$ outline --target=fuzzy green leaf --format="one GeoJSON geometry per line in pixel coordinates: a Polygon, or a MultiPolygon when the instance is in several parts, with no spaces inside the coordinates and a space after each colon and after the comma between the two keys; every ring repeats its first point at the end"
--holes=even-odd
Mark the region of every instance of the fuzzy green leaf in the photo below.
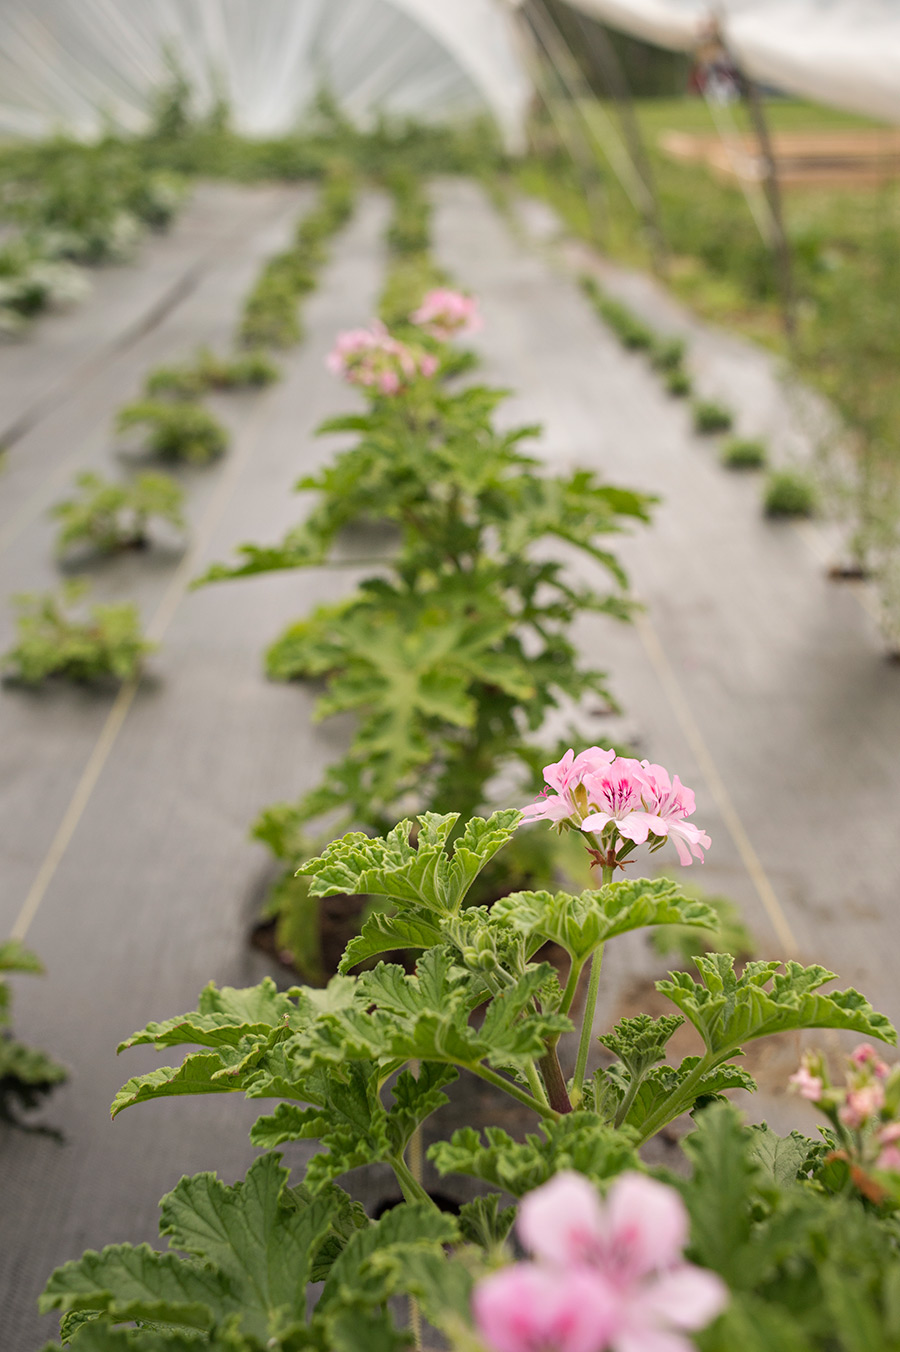
{"type": "Polygon", "coordinates": [[[172,1245],[210,1264],[225,1281],[230,1296],[242,1313],[242,1329],[263,1339],[269,1336],[274,1324],[305,1320],[307,1283],[312,1259],[328,1232],[335,1206],[332,1196],[320,1197],[301,1209],[293,1196],[287,1205],[283,1196],[289,1175],[277,1155],[265,1155],[252,1164],[245,1179],[228,1188],[211,1172],[184,1178],[161,1204],[160,1234],[168,1236],[172,1245]]]}
{"type": "Polygon", "coordinates": [[[118,1320],[146,1319],[197,1329],[210,1329],[220,1313],[231,1313],[237,1310],[226,1283],[219,1274],[180,1259],[174,1254],[158,1253],[145,1244],[136,1247],[126,1244],[109,1246],[99,1252],[88,1250],[81,1259],[64,1264],[52,1274],[38,1303],[42,1314],[54,1310],[96,1310],[118,1320]]]}
{"type": "Polygon", "coordinates": [[[820,994],[820,987],[834,978],[835,974],[820,966],[804,967],[791,960],[780,974],[778,962],[748,962],[739,978],[733,970],[733,959],[730,955],[710,954],[694,958],[704,983],[699,983],[683,972],[670,973],[670,979],[656,982],[657,989],[666,995],[697,1028],[711,1054],[729,1054],[749,1040],[779,1032],[809,1028],[842,1028],[896,1045],[897,1035],[887,1017],[874,1011],[862,995],[853,989],[820,994]]]}
{"type": "Polygon", "coordinates": [[[611,883],[595,891],[587,890],[576,896],[561,892],[517,892],[499,900],[493,908],[496,916],[526,935],[536,946],[545,939],[561,945],[576,962],[584,962],[603,942],[632,930],[655,925],[676,924],[715,929],[717,922],[715,913],[704,903],[684,895],[671,879],[662,878],[654,880],[629,879],[611,883]]]}
{"type": "Polygon", "coordinates": [[[818,1142],[813,1141],[796,1131],[792,1131],[787,1137],[782,1137],[764,1123],[750,1125],[749,1130],[751,1134],[748,1150],[749,1158],[758,1168],[763,1177],[779,1188],[788,1187],[807,1173],[811,1159],[820,1147],[818,1142]]]}
{"type": "Polygon", "coordinates": [[[425,814],[417,818],[418,834],[415,846],[411,842],[412,823],[405,819],[385,837],[373,839],[357,831],[331,843],[321,857],[305,863],[299,872],[312,877],[311,892],[321,897],[338,893],[386,895],[398,904],[414,904],[438,915],[456,912],[478,873],[510,838],[522,815],[513,809],[494,813],[489,819],[472,818],[450,856],[445,851],[446,842],[458,819],[458,814],[425,814]]]}
{"type": "Polygon", "coordinates": [[[200,1053],[186,1058],[179,1068],[162,1067],[145,1074],[130,1078],[115,1096],[111,1109],[112,1118],[127,1107],[157,1098],[194,1094],[228,1093],[245,1087],[236,1077],[224,1080],[213,1078],[224,1069],[221,1057],[211,1053],[200,1053]]]}
{"type": "Polygon", "coordinates": [[[400,950],[428,949],[442,942],[442,935],[439,928],[420,916],[410,916],[402,914],[390,915],[383,912],[375,912],[364,922],[361,932],[350,941],[341,960],[339,969],[343,974],[369,958],[400,950]]]}
{"type": "Polygon", "coordinates": [[[153,1022],[120,1044],[118,1051],[137,1045],[149,1043],[159,1047],[190,1044],[211,1047],[227,1046],[236,1047],[246,1035],[268,1036],[272,1029],[295,1014],[295,1007],[286,994],[280,993],[271,978],[266,977],[258,986],[246,988],[218,987],[211,981],[200,994],[197,1011],[159,1023],[153,1022]]]}
{"type": "Polygon", "coordinates": [[[541,1122],[540,1127],[543,1137],[533,1134],[526,1136],[525,1142],[516,1142],[501,1128],[487,1127],[483,1140],[477,1131],[468,1127],[456,1131],[450,1141],[438,1141],[429,1148],[428,1156],[441,1174],[458,1173],[481,1179],[518,1197],[540,1186],[561,1170],[571,1169],[599,1182],[636,1165],[635,1136],[629,1129],[616,1130],[600,1125],[594,1113],[580,1111],[568,1114],[556,1122],[541,1122]]]}

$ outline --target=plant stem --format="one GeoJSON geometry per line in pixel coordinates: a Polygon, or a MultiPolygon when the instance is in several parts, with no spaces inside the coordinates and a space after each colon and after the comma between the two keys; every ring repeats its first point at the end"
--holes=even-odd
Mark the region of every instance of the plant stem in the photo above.
{"type": "Polygon", "coordinates": [[[704,1075],[727,1058],[734,1049],[714,1055],[708,1051],[701,1057],[698,1063],[685,1079],[676,1096],[666,1102],[645,1122],[641,1132],[640,1143],[642,1144],[669,1122],[681,1114],[694,1101],[694,1090],[704,1075]]]}
{"type": "Polygon", "coordinates": [[[437,1206],[421,1184],[417,1181],[401,1156],[397,1155],[388,1156],[388,1161],[393,1169],[405,1200],[409,1203],[426,1202],[438,1210],[437,1206]]]}
{"type": "Polygon", "coordinates": [[[535,1098],[519,1087],[513,1082],[505,1079],[498,1074],[482,1064],[470,1064],[466,1067],[473,1073],[487,1082],[502,1090],[543,1117],[555,1120],[560,1116],[554,1109],[535,1098]]]}
{"type": "Polygon", "coordinates": [[[573,1002],[584,963],[572,960],[559,1011],[562,1015],[568,1015],[573,1002]]]}
{"type": "MultiPolygon", "coordinates": [[[[573,1094],[577,1103],[580,1099],[584,1081],[598,995],[603,952],[602,943],[592,954],[588,989],[580,1036],[573,1082],[573,1094]]],[[[612,882],[615,868],[610,864],[603,864],[601,872],[601,885],[605,886],[612,882]]]]}
{"type": "MultiPolygon", "coordinates": [[[[547,1095],[539,1075],[533,1061],[529,1061],[526,1066],[526,1075],[533,1095],[536,1100],[543,1103],[547,1104],[547,1095]]],[[[543,1070],[543,1059],[541,1065],[543,1070]]]]}
{"type": "Polygon", "coordinates": [[[580,1098],[585,1075],[593,1028],[594,1015],[598,997],[603,951],[602,944],[592,955],[588,988],[573,1079],[573,1094],[580,1098]]]}
{"type": "Polygon", "coordinates": [[[644,1077],[644,1075],[632,1077],[627,1090],[617,1110],[614,1121],[615,1127],[620,1127],[625,1121],[644,1077]]]}
{"type": "Polygon", "coordinates": [[[572,1104],[567,1091],[565,1080],[560,1065],[556,1048],[556,1041],[548,1045],[546,1053],[540,1060],[539,1064],[544,1078],[551,1107],[558,1113],[566,1114],[572,1111],[572,1104]]]}

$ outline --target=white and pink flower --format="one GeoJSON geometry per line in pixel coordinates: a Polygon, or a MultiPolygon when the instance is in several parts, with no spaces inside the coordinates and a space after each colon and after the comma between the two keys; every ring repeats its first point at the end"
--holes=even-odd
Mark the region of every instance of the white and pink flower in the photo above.
{"type": "Polygon", "coordinates": [[[393,396],[405,389],[418,377],[430,378],[436,373],[439,363],[434,355],[408,345],[393,337],[382,323],[376,320],[370,327],[351,330],[340,333],[326,359],[327,368],[350,383],[374,389],[384,395],[393,396]]]}
{"type": "Polygon", "coordinates": [[[474,333],[482,327],[483,321],[479,312],[477,299],[447,288],[435,288],[425,295],[420,305],[410,316],[411,321],[433,337],[443,341],[467,333],[474,333]]]}
{"type": "Polygon", "coordinates": [[[688,1238],[688,1219],[684,1205],[675,1190],[637,1173],[625,1173],[612,1184],[605,1203],[585,1177],[567,1170],[528,1196],[521,1203],[517,1227],[522,1244],[534,1254],[534,1261],[518,1263],[484,1279],[476,1288],[473,1305],[478,1332],[493,1352],[689,1352],[693,1344],[683,1333],[703,1328],[725,1308],[729,1293],[718,1275],[685,1262],[681,1254],[688,1238]]]}
{"type": "Polygon", "coordinates": [[[541,796],[522,810],[527,821],[544,820],[554,823],[565,822],[583,831],[597,834],[618,853],[649,841],[655,846],[671,838],[682,864],[689,865],[694,857],[702,861],[711,843],[708,835],[686,819],[695,811],[695,796],[676,776],[672,779],[662,766],[621,756],[594,746],[576,755],[570,748],[560,761],[543,768],[546,787],[541,796]]]}

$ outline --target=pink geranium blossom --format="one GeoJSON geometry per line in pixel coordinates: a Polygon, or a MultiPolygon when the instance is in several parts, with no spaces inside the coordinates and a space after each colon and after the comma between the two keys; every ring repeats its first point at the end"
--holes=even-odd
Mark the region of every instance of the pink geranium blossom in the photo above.
{"type": "Polygon", "coordinates": [[[681,1332],[702,1328],[720,1313],[727,1301],[726,1287],[715,1274],[685,1262],[681,1254],[688,1237],[687,1214],[676,1191],[637,1173],[626,1173],[614,1182],[604,1203],[584,1176],[566,1171],[526,1197],[521,1204],[517,1229],[523,1244],[533,1252],[537,1261],[518,1264],[491,1275],[477,1285],[473,1310],[480,1335],[494,1352],[636,1352],[647,1348],[667,1352],[689,1352],[692,1344],[681,1332]]]}
{"type": "Polygon", "coordinates": [[[432,377],[438,368],[438,361],[434,355],[412,347],[394,338],[380,321],[373,321],[371,327],[346,331],[338,335],[333,348],[326,358],[327,369],[353,384],[373,388],[385,395],[394,395],[399,393],[418,377],[432,377]]]}
{"type": "Polygon", "coordinates": [[[877,1132],[876,1139],[881,1148],[876,1163],[877,1168],[893,1172],[900,1172],[900,1148],[898,1144],[900,1140],[900,1123],[895,1122],[887,1125],[877,1132]]]}
{"type": "Polygon", "coordinates": [[[409,316],[411,321],[439,340],[446,340],[464,333],[473,333],[481,328],[483,322],[479,312],[477,299],[447,288],[437,288],[426,293],[419,307],[409,316]]]}
{"type": "Polygon", "coordinates": [[[801,1064],[798,1070],[789,1078],[788,1083],[803,1097],[813,1102],[818,1102],[822,1098],[824,1087],[822,1078],[814,1074],[806,1064],[801,1064]]]}
{"type": "Polygon", "coordinates": [[[839,1111],[839,1117],[844,1124],[853,1130],[858,1130],[871,1118],[880,1112],[884,1105],[885,1095],[882,1085],[877,1081],[872,1082],[848,1089],[845,1100],[839,1111]]]}
{"type": "Polygon", "coordinates": [[[524,819],[562,823],[601,836],[608,853],[625,854],[635,845],[650,842],[655,849],[668,838],[673,840],[682,865],[690,865],[693,857],[702,861],[711,841],[707,834],[685,819],[695,811],[695,796],[676,776],[672,779],[662,766],[617,755],[594,746],[576,755],[570,748],[560,761],[544,768],[545,789],[537,801],[523,808],[524,819]]]}
{"type": "Polygon", "coordinates": [[[878,1055],[874,1048],[869,1044],[860,1044],[851,1054],[850,1060],[854,1066],[860,1069],[868,1069],[879,1081],[888,1078],[890,1068],[878,1055]]]}

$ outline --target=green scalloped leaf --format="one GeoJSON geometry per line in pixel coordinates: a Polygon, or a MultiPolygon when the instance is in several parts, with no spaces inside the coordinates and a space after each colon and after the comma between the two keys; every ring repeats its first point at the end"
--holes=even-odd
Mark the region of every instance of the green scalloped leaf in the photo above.
{"type": "Polygon", "coordinates": [[[113,1118],[126,1108],[136,1104],[160,1098],[193,1094],[209,1094],[233,1092],[244,1088],[244,1084],[237,1077],[228,1080],[214,1079],[224,1068],[222,1058],[212,1053],[200,1053],[186,1057],[180,1067],[162,1067],[148,1073],[130,1078],[115,1096],[111,1108],[113,1118]]]}
{"type": "Polygon", "coordinates": [[[372,957],[400,950],[427,949],[441,943],[443,937],[440,929],[425,918],[402,914],[390,915],[383,912],[375,912],[364,923],[360,933],[350,941],[340,962],[339,971],[345,973],[358,964],[372,957]]]}
{"type": "Polygon", "coordinates": [[[577,1110],[556,1122],[544,1121],[539,1125],[543,1136],[528,1134],[523,1142],[516,1142],[501,1128],[487,1127],[483,1138],[470,1126],[457,1130],[449,1141],[438,1141],[428,1149],[428,1156],[440,1174],[458,1173],[481,1179],[518,1197],[540,1186],[561,1170],[571,1169],[599,1182],[637,1165],[635,1149],[636,1134],[627,1128],[617,1130],[601,1125],[594,1113],[577,1110]]]}
{"type": "Polygon", "coordinates": [[[479,872],[511,837],[522,815],[515,809],[495,813],[488,819],[472,818],[450,855],[445,845],[460,815],[427,813],[417,818],[418,833],[415,845],[410,842],[414,824],[408,820],[401,821],[385,838],[371,838],[360,832],[350,833],[330,844],[323,855],[304,864],[298,872],[312,877],[311,891],[316,897],[343,893],[385,896],[402,906],[424,907],[429,914],[455,914],[479,872]]]}
{"type": "Polygon", "coordinates": [[[626,879],[575,895],[562,892],[515,892],[499,900],[492,909],[496,918],[510,924],[536,945],[545,940],[555,942],[565,949],[575,962],[583,963],[602,943],[629,931],[650,926],[674,924],[714,929],[719,925],[715,912],[704,903],[684,895],[676,883],[667,878],[654,879],[626,879]]]}
{"type": "Polygon", "coordinates": [[[120,1044],[118,1050],[149,1043],[159,1047],[188,1044],[212,1047],[235,1046],[247,1035],[267,1036],[273,1027],[278,1027],[296,1014],[295,1006],[286,994],[279,992],[273,980],[267,976],[256,986],[246,988],[218,987],[211,981],[201,993],[196,1011],[158,1023],[152,1022],[120,1044]]]}
{"type": "Polygon", "coordinates": [[[159,1253],[146,1244],[135,1246],[124,1244],[108,1246],[99,1252],[87,1250],[81,1259],[67,1263],[53,1272],[39,1300],[39,1311],[97,1310],[119,1321],[143,1319],[168,1323],[188,1328],[206,1330],[212,1328],[218,1312],[235,1313],[236,1307],[226,1283],[219,1274],[180,1259],[175,1254],[159,1253]]]}
{"type": "Polygon", "coordinates": [[[731,955],[698,955],[694,960],[703,979],[702,985],[683,972],[670,973],[670,979],[656,982],[657,989],[668,997],[695,1026],[713,1055],[730,1055],[745,1042],[774,1033],[810,1028],[846,1029],[896,1045],[897,1034],[887,1017],[875,1011],[864,997],[853,989],[822,994],[818,988],[835,978],[835,973],[817,965],[806,968],[790,960],[779,974],[779,962],[748,962],[739,978],[735,973],[731,955]]]}

